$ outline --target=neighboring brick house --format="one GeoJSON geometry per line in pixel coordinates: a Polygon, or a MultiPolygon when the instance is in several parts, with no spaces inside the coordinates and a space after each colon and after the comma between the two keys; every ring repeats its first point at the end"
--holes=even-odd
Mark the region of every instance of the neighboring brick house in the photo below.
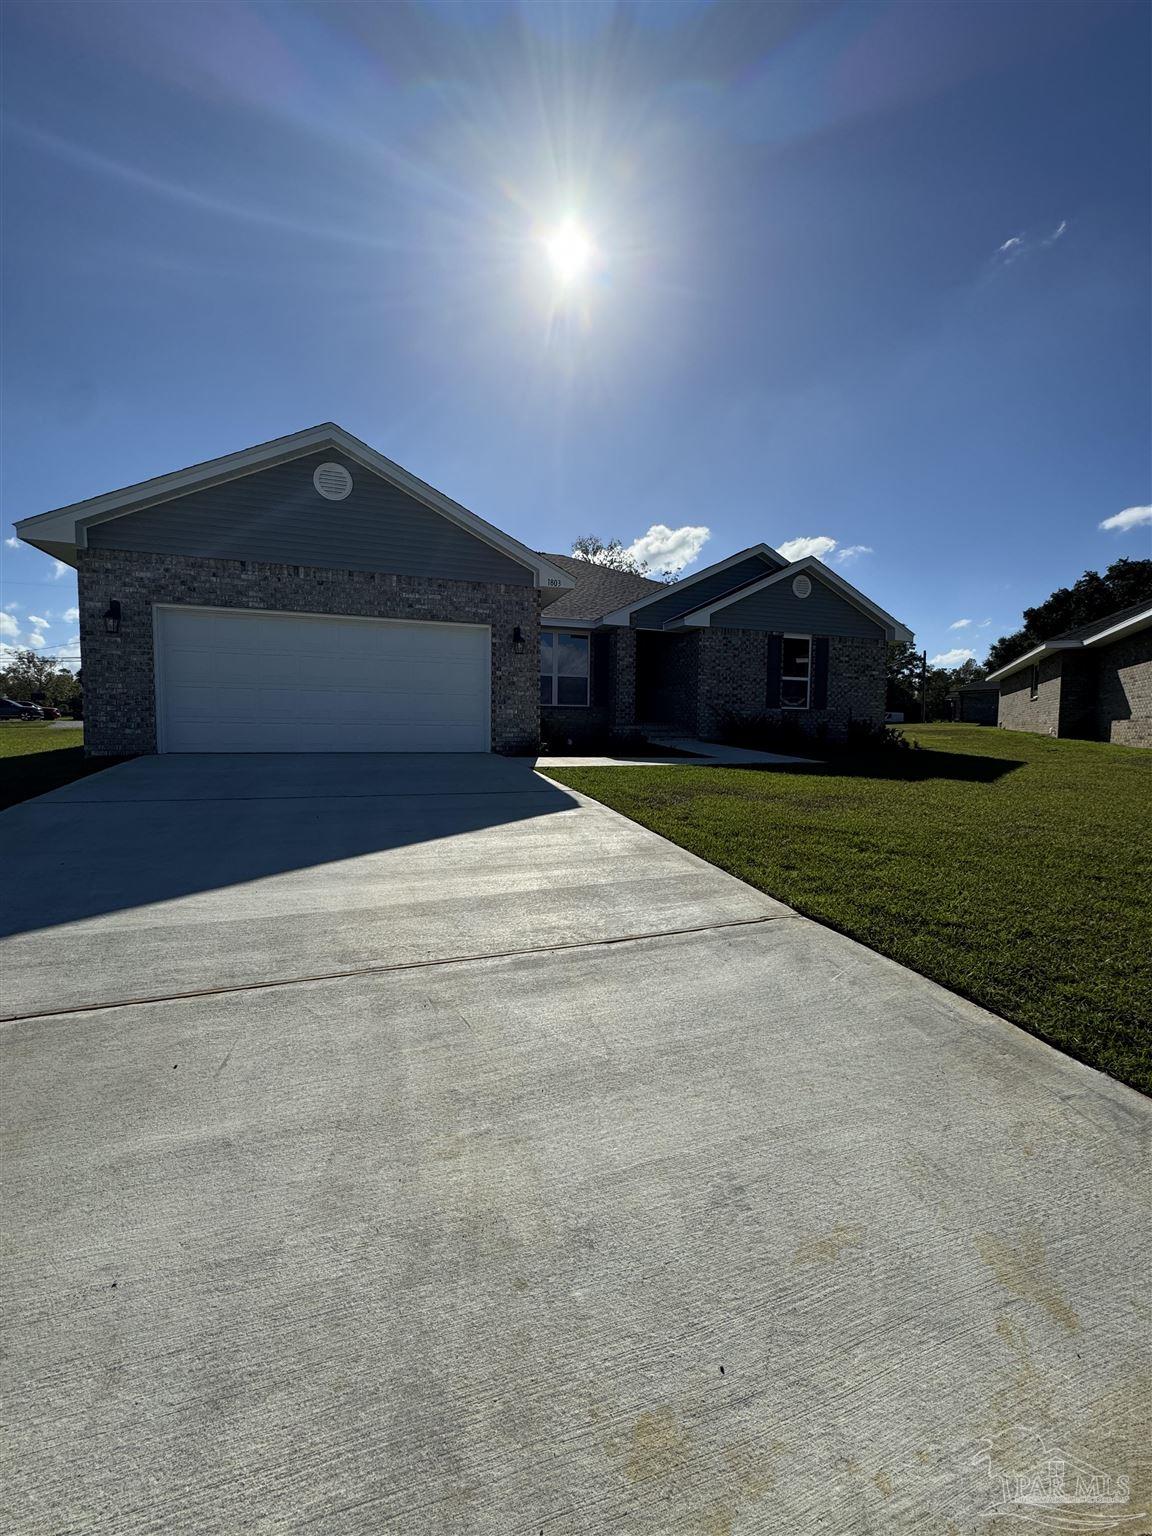
{"type": "Polygon", "coordinates": [[[954,722],[994,726],[998,723],[999,690],[996,684],[978,681],[968,683],[950,691],[946,697],[951,710],[951,717],[954,722]]]}
{"type": "Polygon", "coordinates": [[[87,752],[100,755],[170,752],[466,751],[535,752],[543,729],[576,736],[662,727],[693,735],[714,733],[727,713],[798,717],[841,734],[849,721],[882,719],[885,642],[909,633],[848,583],[812,559],[791,563],[763,544],[670,585],[532,551],[331,423],[20,522],[20,537],[78,570],[87,752]]]}
{"type": "Polygon", "coordinates": [[[986,680],[999,688],[999,724],[1004,728],[1152,748],[1152,603],[1141,603],[1048,640],[992,674],[986,680]]]}

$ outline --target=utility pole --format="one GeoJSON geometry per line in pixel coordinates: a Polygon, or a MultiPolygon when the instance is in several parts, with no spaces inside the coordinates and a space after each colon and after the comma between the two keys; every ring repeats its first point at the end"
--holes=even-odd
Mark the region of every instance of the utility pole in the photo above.
{"type": "Polygon", "coordinates": [[[927,662],[927,655],[926,650],[921,654],[920,689],[921,717],[923,723],[927,723],[926,690],[927,662]]]}

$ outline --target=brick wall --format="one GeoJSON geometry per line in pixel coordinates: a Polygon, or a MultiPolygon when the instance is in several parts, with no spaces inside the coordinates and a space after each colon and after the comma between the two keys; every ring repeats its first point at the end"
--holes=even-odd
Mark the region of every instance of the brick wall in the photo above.
{"type": "Polygon", "coordinates": [[[1038,695],[1034,700],[1030,696],[1031,667],[1026,667],[1001,680],[998,722],[1002,728],[1054,735],[1059,734],[1061,699],[1061,655],[1053,655],[1040,658],[1038,695]]]}
{"type": "Polygon", "coordinates": [[[1152,747],[1152,630],[1146,630],[1107,647],[1099,655],[1097,721],[1100,739],[1131,746],[1152,747]]]}
{"type": "Polygon", "coordinates": [[[78,575],[87,754],[126,755],[156,751],[152,604],[169,603],[256,610],[483,624],[492,626],[492,747],[500,753],[535,752],[539,734],[539,599],[535,588],[285,565],[98,550],[81,551],[78,575]],[[107,636],[101,617],[113,597],[122,603],[121,633],[107,636]],[[524,630],[524,654],[513,655],[511,635],[516,624],[524,630]]]}
{"type": "Polygon", "coordinates": [[[609,710],[609,724],[612,731],[626,734],[636,730],[636,634],[633,629],[620,626],[611,631],[610,665],[611,683],[609,710]]]}
{"type": "Polygon", "coordinates": [[[698,673],[698,710],[700,735],[706,739],[717,733],[726,714],[750,715],[798,723],[811,730],[823,726],[831,737],[843,737],[851,720],[877,724],[883,721],[886,686],[886,644],[882,638],[830,637],[827,706],[824,710],[767,710],[768,632],[710,628],[701,630],[698,673]]]}

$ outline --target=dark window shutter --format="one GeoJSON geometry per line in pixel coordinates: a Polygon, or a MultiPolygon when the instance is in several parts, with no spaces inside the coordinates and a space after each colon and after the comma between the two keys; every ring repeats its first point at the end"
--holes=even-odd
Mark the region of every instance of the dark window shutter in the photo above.
{"type": "Polygon", "coordinates": [[[778,633],[769,633],[768,641],[766,708],[775,709],[780,708],[782,653],[782,635],[778,633]]]}
{"type": "Polygon", "coordinates": [[[812,644],[811,673],[811,709],[822,710],[827,709],[829,656],[829,637],[814,637],[812,644]]]}

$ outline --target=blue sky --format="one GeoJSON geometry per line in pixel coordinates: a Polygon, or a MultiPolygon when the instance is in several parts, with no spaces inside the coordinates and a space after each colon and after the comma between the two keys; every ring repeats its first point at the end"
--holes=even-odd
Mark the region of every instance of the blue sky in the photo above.
{"type": "MultiPolygon", "coordinates": [[[[660,525],[701,565],[755,541],[823,540],[825,558],[913,628],[930,655],[983,647],[1052,589],[1123,554],[1152,554],[1150,524],[1099,525],[1151,502],[1149,8],[1146,4],[948,4],[341,5],[9,3],[4,6],[3,535],[13,520],[331,418],[535,548],[562,550],[586,531],[632,543],[660,525]],[[588,232],[596,257],[577,284],[558,286],[540,236],[570,215],[588,232]]],[[[3,639],[75,655],[75,577],[35,551],[3,547],[3,639]]]]}

